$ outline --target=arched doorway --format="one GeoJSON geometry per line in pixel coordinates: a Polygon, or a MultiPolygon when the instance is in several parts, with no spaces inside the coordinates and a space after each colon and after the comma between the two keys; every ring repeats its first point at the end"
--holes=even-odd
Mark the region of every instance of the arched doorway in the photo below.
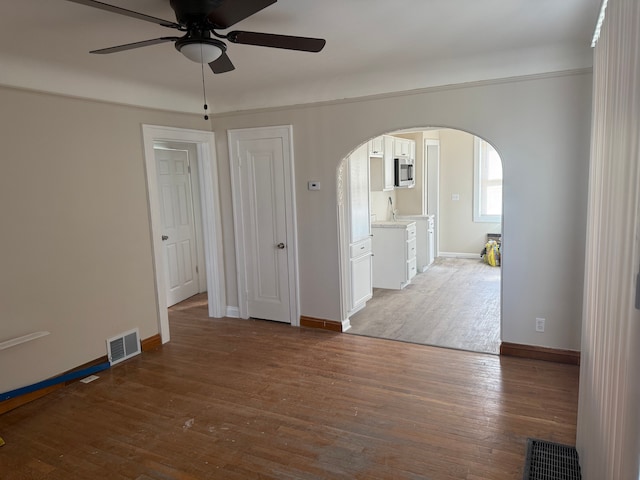
{"type": "Polygon", "coordinates": [[[497,152],[489,142],[464,131],[446,128],[437,129],[429,128],[391,133],[365,143],[343,160],[338,170],[338,195],[342,278],[343,310],[349,321],[351,333],[488,353],[498,353],[501,335],[501,277],[500,259],[502,240],[502,162],[497,152]],[[387,140],[410,141],[409,155],[415,157],[412,187],[395,187],[385,180],[385,167],[398,156],[398,148],[390,157],[375,150],[387,140]],[[351,236],[353,221],[363,226],[363,175],[367,176],[368,213],[371,236],[371,296],[367,298],[363,257],[352,256],[365,251],[366,239],[355,239],[351,236]],[[481,255],[490,240],[490,253],[499,253],[494,265],[489,265],[481,255]],[[406,272],[415,267],[415,276],[408,273],[404,279],[401,262],[406,262],[406,272]],[[417,252],[414,259],[405,256],[413,247],[417,252]],[[358,209],[351,208],[357,194],[358,209]],[[398,237],[394,244],[389,238],[398,237]]]}

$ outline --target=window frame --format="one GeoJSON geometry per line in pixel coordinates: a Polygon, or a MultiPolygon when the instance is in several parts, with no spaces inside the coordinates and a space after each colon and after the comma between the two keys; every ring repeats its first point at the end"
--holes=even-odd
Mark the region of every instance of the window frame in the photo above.
{"type": "MultiPolygon", "coordinates": [[[[483,189],[486,189],[488,180],[482,178],[483,173],[482,162],[482,146],[483,142],[490,146],[490,144],[477,136],[474,139],[474,181],[473,204],[473,221],[479,223],[502,223],[502,213],[499,215],[490,215],[482,213],[482,207],[483,189]]],[[[504,185],[504,174],[501,181],[501,189],[504,185]]]]}

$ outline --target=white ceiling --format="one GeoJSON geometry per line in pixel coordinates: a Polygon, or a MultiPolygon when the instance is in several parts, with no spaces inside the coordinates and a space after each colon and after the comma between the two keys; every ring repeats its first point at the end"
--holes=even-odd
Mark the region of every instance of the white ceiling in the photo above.
{"type": "MultiPolygon", "coordinates": [[[[341,99],[457,83],[590,67],[593,58],[590,43],[601,0],[282,0],[230,28],[234,29],[325,38],[328,44],[320,54],[229,44],[228,53],[237,70],[217,76],[205,69],[206,86],[210,109],[221,112],[341,99]]],[[[201,66],[186,59],[169,43],[108,55],[91,55],[87,51],[121,44],[176,34],[172,29],[61,0],[16,0],[4,3],[0,17],[0,84],[143,106],[198,113],[203,110],[201,66]]],[[[167,0],[102,0],[108,3],[164,19],[176,20],[167,0]]]]}

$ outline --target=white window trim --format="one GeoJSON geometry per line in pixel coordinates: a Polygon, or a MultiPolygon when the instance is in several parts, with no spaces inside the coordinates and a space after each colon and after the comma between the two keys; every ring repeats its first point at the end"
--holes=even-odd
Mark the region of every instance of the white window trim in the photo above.
{"type": "Polygon", "coordinates": [[[482,139],[478,137],[474,137],[474,185],[473,208],[473,221],[480,223],[502,223],[502,215],[483,215],[481,212],[481,200],[482,194],[480,174],[480,156],[482,139]]]}

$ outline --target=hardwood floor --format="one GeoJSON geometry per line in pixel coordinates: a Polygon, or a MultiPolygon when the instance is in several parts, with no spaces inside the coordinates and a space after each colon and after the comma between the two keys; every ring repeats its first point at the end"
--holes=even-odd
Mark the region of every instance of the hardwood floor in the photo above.
{"type": "Polygon", "coordinates": [[[555,363],[466,352],[304,328],[263,321],[206,318],[206,298],[199,296],[170,310],[172,341],[156,351],[148,352],[100,373],[100,379],[86,385],[79,382],[0,417],[0,434],[7,444],[0,448],[0,477],[4,480],[29,479],[280,479],[522,479],[527,436],[573,445],[575,438],[579,367],[555,363]]]}
{"type": "Polygon", "coordinates": [[[425,272],[417,275],[408,286],[401,290],[374,289],[374,295],[365,308],[351,317],[351,328],[349,333],[471,351],[498,354],[500,345],[500,268],[489,266],[480,259],[440,258],[425,272]]]}

